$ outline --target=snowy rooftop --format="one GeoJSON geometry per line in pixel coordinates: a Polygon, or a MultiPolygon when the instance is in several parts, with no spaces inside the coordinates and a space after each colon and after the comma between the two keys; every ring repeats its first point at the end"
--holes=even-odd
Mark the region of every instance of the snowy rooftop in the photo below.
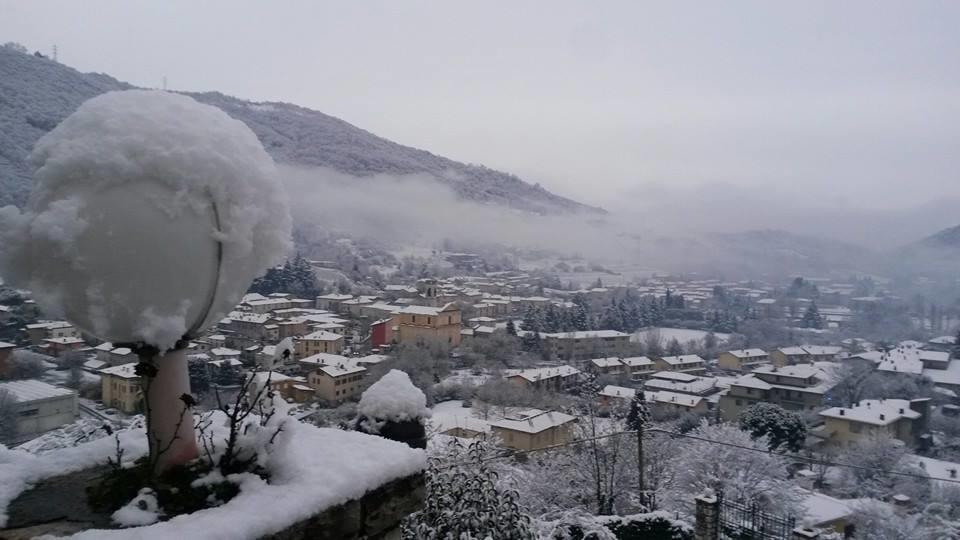
{"type": "Polygon", "coordinates": [[[223,359],[212,360],[207,363],[213,365],[217,367],[221,367],[225,364],[231,366],[238,367],[244,365],[239,359],[235,358],[225,358],[223,359]]]}
{"type": "Polygon", "coordinates": [[[234,349],[221,347],[217,347],[210,350],[210,354],[217,357],[238,357],[242,352],[234,349]]]}
{"type": "Polygon", "coordinates": [[[803,348],[805,352],[811,355],[822,356],[838,355],[842,351],[842,347],[834,346],[810,345],[805,345],[803,348]]]}
{"type": "Polygon", "coordinates": [[[768,374],[793,378],[806,379],[814,377],[824,377],[823,372],[811,364],[799,364],[781,367],[771,366],[762,366],[753,370],[753,373],[768,374]]]}
{"type": "Polygon", "coordinates": [[[667,371],[658,371],[651,375],[651,379],[657,379],[688,383],[698,380],[697,376],[679,372],[667,371]]]}
{"type": "Polygon", "coordinates": [[[72,390],[58,387],[36,380],[20,380],[0,383],[0,391],[5,390],[9,392],[13,395],[17,402],[26,402],[73,395],[77,394],[72,390]]]}
{"type": "Polygon", "coordinates": [[[414,305],[410,305],[398,310],[400,311],[398,313],[415,315],[438,316],[440,313],[442,308],[414,305]]]}
{"type": "Polygon", "coordinates": [[[734,350],[728,351],[728,353],[738,358],[751,358],[766,357],[767,353],[763,350],[754,348],[755,349],[746,349],[734,350]]]}
{"type": "Polygon", "coordinates": [[[923,369],[923,375],[932,380],[935,384],[960,386],[960,359],[954,359],[948,363],[945,369],[923,369]]]}
{"type": "Polygon", "coordinates": [[[704,397],[667,391],[644,392],[644,396],[647,401],[659,403],[670,404],[685,407],[696,407],[703,401],[704,397]]]}
{"type": "Polygon", "coordinates": [[[946,461],[910,454],[906,454],[903,459],[914,463],[923,469],[926,474],[932,479],[937,480],[956,480],[960,479],[960,463],[946,461]]]}
{"type": "Polygon", "coordinates": [[[613,385],[606,385],[599,393],[599,395],[609,397],[616,398],[633,399],[636,393],[635,389],[613,385]]]}
{"type": "Polygon", "coordinates": [[[655,363],[651,359],[645,356],[638,357],[630,357],[621,359],[621,362],[625,365],[629,367],[651,366],[655,363]]]}
{"type": "Polygon", "coordinates": [[[557,377],[567,377],[579,374],[580,370],[567,365],[556,367],[534,368],[520,370],[504,370],[504,377],[518,376],[532,382],[551,379],[557,377]]]}
{"type": "Polygon", "coordinates": [[[9,343],[1,341],[0,342],[0,349],[16,348],[16,345],[9,343]]]}
{"type": "Polygon", "coordinates": [[[662,357],[663,361],[671,365],[701,364],[705,361],[698,355],[681,355],[679,356],[670,356],[662,357]]]}
{"type": "Polygon", "coordinates": [[[581,331],[554,333],[549,333],[543,334],[543,336],[561,339],[578,339],[601,338],[628,337],[630,335],[624,333],[612,330],[597,330],[595,331],[581,331]]]}
{"type": "Polygon", "coordinates": [[[346,363],[350,362],[347,357],[340,355],[328,353],[319,353],[299,360],[300,363],[322,365],[332,365],[346,363]]]}
{"type": "Polygon", "coordinates": [[[599,358],[591,359],[591,363],[595,366],[599,368],[614,367],[622,366],[623,364],[619,358],[613,357],[608,357],[606,358],[599,358]]]}
{"type": "Polygon", "coordinates": [[[644,385],[645,389],[660,391],[668,391],[689,394],[702,394],[707,393],[716,388],[717,382],[714,378],[696,377],[693,381],[683,382],[652,378],[646,381],[644,385]]]}
{"type": "Polygon", "coordinates": [[[341,364],[328,365],[324,365],[318,368],[318,371],[322,372],[331,377],[338,377],[358,373],[365,372],[366,368],[353,363],[339,363],[341,364]]]}
{"type": "Polygon", "coordinates": [[[316,296],[317,300],[338,301],[344,301],[349,300],[353,298],[353,296],[349,294],[328,294],[326,295],[316,296]]]}
{"type": "Polygon", "coordinates": [[[103,374],[121,377],[130,379],[139,377],[135,372],[136,362],[111,367],[101,370],[100,373],[103,374]]]}
{"type": "Polygon", "coordinates": [[[758,378],[752,374],[748,374],[737,378],[731,385],[742,387],[764,390],[770,390],[774,386],[758,378]]]}
{"type": "Polygon", "coordinates": [[[845,501],[823,494],[797,488],[802,497],[801,505],[804,510],[801,522],[810,526],[826,526],[835,521],[844,519],[849,517],[852,511],[845,501]]]}
{"type": "Polygon", "coordinates": [[[530,409],[513,417],[491,422],[490,425],[495,428],[517,431],[528,433],[538,433],[548,429],[558,427],[576,421],[576,417],[562,413],[551,411],[548,412],[535,409],[530,409]]]}
{"type": "Polygon", "coordinates": [[[341,335],[335,333],[322,330],[318,330],[300,338],[304,340],[319,341],[335,341],[343,338],[341,335]]]}
{"type": "Polygon", "coordinates": [[[777,349],[777,350],[785,355],[791,356],[804,355],[808,354],[804,348],[800,346],[793,346],[789,347],[784,347],[777,349]]]}
{"type": "Polygon", "coordinates": [[[887,425],[902,419],[918,419],[922,414],[910,408],[910,401],[899,399],[884,399],[882,400],[863,400],[851,408],[836,407],[820,412],[820,415],[829,418],[836,418],[882,426],[887,425]]]}

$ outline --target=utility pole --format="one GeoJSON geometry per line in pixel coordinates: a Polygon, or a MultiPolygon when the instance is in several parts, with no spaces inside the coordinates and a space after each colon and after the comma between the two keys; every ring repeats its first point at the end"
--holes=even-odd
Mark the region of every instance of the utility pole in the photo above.
{"type": "Polygon", "coordinates": [[[162,83],[162,88],[165,92],[167,89],[167,77],[165,76],[163,76],[162,83]]]}
{"type": "Polygon", "coordinates": [[[645,400],[644,389],[642,385],[635,392],[634,398],[631,400],[629,412],[626,419],[627,427],[635,432],[637,436],[637,444],[638,488],[640,503],[650,511],[650,501],[646,490],[645,473],[644,447],[643,442],[645,428],[650,418],[650,414],[645,400]]]}
{"type": "Polygon", "coordinates": [[[57,62],[58,60],[58,49],[56,44],[55,43],[52,47],[52,55],[53,61],[57,62]]]}
{"type": "MultiPolygon", "coordinates": [[[[645,487],[644,468],[645,470],[644,455],[644,451],[643,442],[645,422],[639,422],[636,430],[637,436],[638,460],[638,475],[639,495],[640,503],[646,508],[646,512],[650,510],[647,506],[647,499],[645,487]]],[[[642,393],[642,389],[637,391],[642,393]]]]}

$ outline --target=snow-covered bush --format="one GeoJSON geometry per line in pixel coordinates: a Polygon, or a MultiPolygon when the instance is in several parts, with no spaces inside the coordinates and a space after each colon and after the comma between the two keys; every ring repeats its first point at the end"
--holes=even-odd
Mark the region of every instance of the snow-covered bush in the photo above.
{"type": "Polygon", "coordinates": [[[426,448],[426,429],[423,421],[431,415],[426,405],[426,395],[414,385],[406,373],[398,370],[391,370],[364,392],[357,406],[356,428],[367,433],[406,443],[415,448],[426,448]]]}
{"type": "Polygon", "coordinates": [[[581,512],[565,512],[556,519],[537,521],[535,524],[539,538],[553,540],[693,540],[693,527],[688,523],[676,519],[668,512],[656,512],[619,516],[597,516],[581,512]]]}
{"type": "Polygon", "coordinates": [[[394,369],[386,374],[363,393],[356,410],[361,416],[379,421],[390,421],[399,422],[422,419],[430,416],[430,410],[426,407],[426,395],[413,384],[410,378],[405,372],[394,369]]]}
{"type": "Polygon", "coordinates": [[[803,448],[807,432],[806,426],[801,416],[797,413],[785,410],[781,407],[772,403],[760,402],[745,409],[738,417],[740,429],[749,432],[754,438],[766,437],[771,450],[787,450],[796,452],[803,448]]]}
{"type": "Polygon", "coordinates": [[[529,518],[517,502],[517,493],[498,487],[498,476],[484,461],[486,449],[484,442],[479,441],[465,449],[455,438],[449,444],[443,456],[432,458],[427,473],[427,490],[425,508],[411,515],[403,524],[402,533],[404,540],[483,540],[490,538],[505,540],[535,540],[535,536],[529,518]]]}

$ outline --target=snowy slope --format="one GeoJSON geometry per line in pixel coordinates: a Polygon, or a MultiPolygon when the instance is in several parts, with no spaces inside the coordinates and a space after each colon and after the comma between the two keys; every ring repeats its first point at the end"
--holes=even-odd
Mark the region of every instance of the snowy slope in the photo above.
{"type": "MultiPolygon", "coordinates": [[[[524,182],[515,176],[480,166],[464,164],[381,138],[341,120],[316,111],[285,103],[253,103],[214,92],[191,95],[198,100],[218,107],[245,123],[254,131],[277,162],[308,166],[322,166],[357,176],[380,175],[428,174],[447,184],[462,198],[544,214],[597,210],[553,194],[539,187],[524,182]]],[[[87,99],[107,91],[131,87],[103,74],[85,74],[47,59],[0,47],[0,206],[10,204],[23,205],[29,190],[30,168],[26,158],[37,139],[52,128],[87,99]]]]}

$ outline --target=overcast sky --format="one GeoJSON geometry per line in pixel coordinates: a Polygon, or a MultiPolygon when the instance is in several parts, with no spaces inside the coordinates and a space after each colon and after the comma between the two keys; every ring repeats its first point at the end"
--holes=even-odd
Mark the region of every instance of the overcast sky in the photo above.
{"type": "Polygon", "coordinates": [[[0,42],[13,41],[47,52],[57,43],[60,61],[83,71],[105,72],[136,85],[159,87],[165,75],[172,90],[217,90],[248,99],[291,102],[326,112],[387,138],[460,160],[510,171],[564,195],[610,208],[623,208],[639,198],[705,196],[723,192],[723,201],[773,202],[799,198],[809,204],[833,208],[895,209],[960,195],[960,2],[811,2],[559,2],[346,1],[342,2],[52,1],[0,1],[0,42]]]}

